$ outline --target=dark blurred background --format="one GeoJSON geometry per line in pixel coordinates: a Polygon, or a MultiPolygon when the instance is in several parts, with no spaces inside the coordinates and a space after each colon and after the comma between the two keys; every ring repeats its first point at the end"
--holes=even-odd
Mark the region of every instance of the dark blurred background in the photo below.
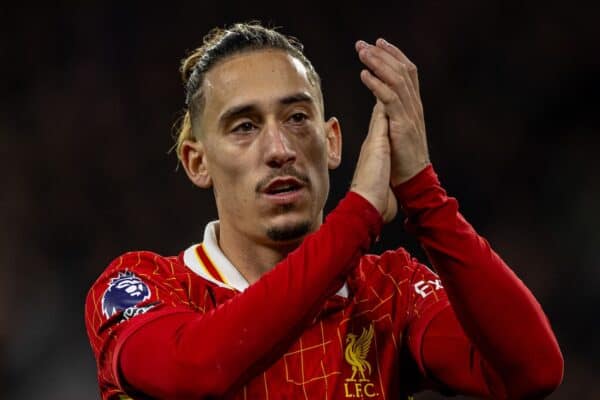
{"type": "MultiPolygon", "coordinates": [[[[400,46],[418,66],[432,160],[446,189],[460,201],[463,213],[503,256],[536,295],[551,320],[566,359],[565,381],[551,399],[600,399],[598,328],[600,269],[597,253],[600,242],[599,134],[599,6],[559,2],[508,4],[498,1],[420,1],[355,6],[301,3],[272,4],[215,2],[169,3],[159,6],[128,2],[103,3],[65,1],[42,7],[23,2],[0,6],[0,67],[2,87],[0,101],[0,163],[3,184],[0,193],[0,398],[39,399],[98,399],[94,362],[83,325],[84,294],[110,260],[126,250],[150,249],[170,256],[201,239],[204,224],[216,216],[211,194],[192,187],[168,150],[172,146],[171,128],[182,109],[184,97],[178,73],[179,60],[197,45],[211,27],[257,18],[303,40],[307,54],[322,76],[327,115],[340,118],[344,135],[344,165],[332,174],[333,185],[328,210],[341,198],[348,187],[362,138],[365,134],[373,99],[359,81],[360,66],[352,46],[357,38],[372,41],[381,36],[400,46]]],[[[400,221],[387,227],[379,250],[402,245],[422,257],[416,241],[402,233],[400,221]]],[[[424,394],[421,399],[439,399],[438,395],[424,394]]]]}

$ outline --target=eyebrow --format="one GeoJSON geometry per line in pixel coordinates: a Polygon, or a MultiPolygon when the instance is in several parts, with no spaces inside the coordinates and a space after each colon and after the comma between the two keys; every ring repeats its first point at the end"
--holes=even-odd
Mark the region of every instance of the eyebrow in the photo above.
{"type": "Polygon", "coordinates": [[[279,103],[282,104],[287,105],[301,102],[305,102],[314,103],[314,102],[313,98],[309,95],[305,93],[298,93],[293,95],[287,96],[279,100],[279,103]]]}
{"type": "MultiPolygon", "coordinates": [[[[257,105],[254,102],[249,104],[243,104],[236,106],[234,106],[224,112],[219,118],[219,123],[223,123],[223,122],[241,115],[243,115],[258,109],[257,105]]],[[[279,99],[277,103],[284,105],[288,105],[298,103],[308,103],[315,104],[314,98],[309,95],[305,93],[301,92],[294,94],[279,99]]]]}

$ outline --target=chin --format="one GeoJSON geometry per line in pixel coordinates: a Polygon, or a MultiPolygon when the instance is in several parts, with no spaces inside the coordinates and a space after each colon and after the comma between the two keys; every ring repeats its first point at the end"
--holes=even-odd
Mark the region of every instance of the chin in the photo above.
{"type": "Polygon", "coordinates": [[[309,233],[311,232],[312,224],[307,220],[293,223],[289,223],[271,226],[267,228],[266,234],[269,239],[275,242],[283,243],[296,241],[300,240],[309,233]]]}

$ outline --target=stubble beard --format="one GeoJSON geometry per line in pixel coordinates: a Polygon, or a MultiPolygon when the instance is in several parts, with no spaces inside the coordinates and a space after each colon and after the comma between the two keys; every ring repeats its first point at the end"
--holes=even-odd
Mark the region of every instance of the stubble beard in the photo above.
{"type": "Polygon", "coordinates": [[[267,230],[267,234],[268,238],[275,242],[288,242],[297,240],[302,238],[310,232],[310,223],[306,221],[295,224],[282,227],[272,227],[267,230]]]}
{"type": "MultiPolygon", "coordinates": [[[[275,242],[286,242],[295,241],[302,238],[309,233],[311,229],[311,225],[310,221],[306,220],[300,222],[287,224],[283,226],[273,226],[268,228],[266,234],[269,239],[275,242]]],[[[294,208],[294,204],[281,205],[279,211],[283,214],[290,211],[294,208]]]]}

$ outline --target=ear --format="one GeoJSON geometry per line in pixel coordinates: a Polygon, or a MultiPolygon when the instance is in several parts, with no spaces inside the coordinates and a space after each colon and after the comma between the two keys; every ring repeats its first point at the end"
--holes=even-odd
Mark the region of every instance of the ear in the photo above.
{"type": "Polygon", "coordinates": [[[341,128],[338,120],[334,116],[326,122],[325,130],[327,142],[328,162],[328,168],[333,169],[337,168],[341,162],[342,140],[341,132],[341,128]]]}
{"type": "Polygon", "coordinates": [[[191,181],[197,186],[203,188],[210,188],[212,185],[212,180],[208,172],[204,146],[202,142],[200,141],[185,140],[182,144],[181,153],[181,162],[186,173],[191,181]]]}

